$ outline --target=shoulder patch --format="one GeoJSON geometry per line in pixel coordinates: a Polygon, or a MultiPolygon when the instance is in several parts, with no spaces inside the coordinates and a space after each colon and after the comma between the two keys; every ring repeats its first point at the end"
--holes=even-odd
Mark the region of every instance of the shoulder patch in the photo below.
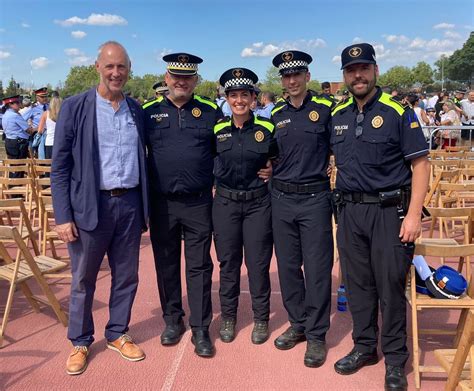
{"type": "Polygon", "coordinates": [[[206,104],[210,106],[215,110],[216,110],[218,106],[215,103],[208,99],[200,96],[198,95],[194,95],[194,99],[202,103],[206,104]]]}

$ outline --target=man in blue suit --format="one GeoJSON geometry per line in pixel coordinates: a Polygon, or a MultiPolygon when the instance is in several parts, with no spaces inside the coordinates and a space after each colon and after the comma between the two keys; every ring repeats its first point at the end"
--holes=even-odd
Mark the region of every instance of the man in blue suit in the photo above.
{"type": "Polygon", "coordinates": [[[68,336],[74,347],[67,361],[66,370],[69,375],[81,374],[86,369],[89,347],[93,341],[94,328],[92,316],[92,306],[97,276],[103,258],[107,253],[112,276],[112,284],[109,304],[110,318],[105,331],[107,347],[120,353],[122,357],[130,361],[138,361],[145,358],[145,354],[127,334],[131,311],[138,284],[138,264],[141,233],[146,228],[147,210],[147,192],[143,114],[139,104],[124,95],[122,90],[129,77],[130,59],[124,47],[117,42],[109,41],[100,46],[95,66],[101,78],[98,87],[72,97],[64,101],[57,121],[51,178],[54,210],[59,238],[67,243],[71,258],[72,278],[70,301],[68,336]]]}

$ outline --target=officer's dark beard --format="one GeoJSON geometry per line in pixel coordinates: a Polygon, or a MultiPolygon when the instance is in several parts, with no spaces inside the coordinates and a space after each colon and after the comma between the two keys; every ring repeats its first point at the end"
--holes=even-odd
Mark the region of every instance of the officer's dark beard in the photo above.
{"type": "Polygon", "coordinates": [[[359,100],[364,100],[367,96],[371,94],[374,89],[376,85],[376,72],[374,72],[374,78],[370,81],[360,78],[355,81],[350,85],[347,86],[352,95],[359,100]],[[361,81],[367,83],[367,88],[366,92],[362,93],[356,93],[352,85],[356,84],[361,81]]]}

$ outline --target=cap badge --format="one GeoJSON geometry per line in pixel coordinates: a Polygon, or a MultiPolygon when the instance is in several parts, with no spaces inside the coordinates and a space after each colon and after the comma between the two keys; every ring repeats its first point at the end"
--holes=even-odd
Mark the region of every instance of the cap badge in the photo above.
{"type": "Polygon", "coordinates": [[[371,123],[373,127],[374,128],[378,129],[379,128],[383,125],[383,118],[381,116],[377,116],[372,119],[371,123]]]}
{"type": "Polygon", "coordinates": [[[361,55],[362,51],[363,50],[359,47],[354,47],[349,50],[349,55],[354,58],[355,57],[359,57],[361,55]]]}
{"type": "Polygon", "coordinates": [[[282,54],[282,57],[283,61],[288,62],[292,60],[293,58],[293,53],[291,52],[286,52],[282,54]]]}
{"type": "Polygon", "coordinates": [[[201,115],[201,110],[198,108],[193,108],[191,114],[192,112],[192,114],[195,118],[199,118],[201,115]]]}
{"type": "Polygon", "coordinates": [[[232,73],[235,78],[239,78],[243,76],[243,70],[239,69],[234,69],[232,73]]]}
{"type": "Polygon", "coordinates": [[[186,55],[180,55],[179,54],[178,59],[179,62],[185,64],[183,63],[188,63],[189,61],[189,57],[186,55]]]}
{"type": "Polygon", "coordinates": [[[316,111],[311,111],[309,114],[309,119],[314,122],[318,121],[319,117],[319,113],[316,111]]]}
{"type": "Polygon", "coordinates": [[[255,140],[258,142],[262,142],[264,139],[264,134],[261,130],[255,132],[255,140]]]}

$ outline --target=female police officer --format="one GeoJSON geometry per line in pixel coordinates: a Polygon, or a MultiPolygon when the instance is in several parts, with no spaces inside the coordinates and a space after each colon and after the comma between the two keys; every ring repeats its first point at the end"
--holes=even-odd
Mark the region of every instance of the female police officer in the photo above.
{"type": "Polygon", "coordinates": [[[222,318],[220,337],[223,342],[231,342],[235,336],[236,315],[240,290],[240,270],[244,253],[249,277],[249,284],[255,323],[251,339],[254,344],[264,343],[269,337],[268,328],[270,289],[269,267],[272,254],[271,207],[267,185],[259,176],[259,170],[266,166],[267,161],[276,155],[276,145],[272,135],[274,127],[270,120],[254,116],[250,108],[256,97],[254,84],[259,80],[256,74],[246,68],[232,68],[223,73],[219,82],[225,89],[226,98],[232,111],[232,117],[226,117],[214,127],[217,147],[217,156],[215,165],[216,193],[213,205],[213,219],[216,251],[220,266],[220,295],[222,318]]]}

